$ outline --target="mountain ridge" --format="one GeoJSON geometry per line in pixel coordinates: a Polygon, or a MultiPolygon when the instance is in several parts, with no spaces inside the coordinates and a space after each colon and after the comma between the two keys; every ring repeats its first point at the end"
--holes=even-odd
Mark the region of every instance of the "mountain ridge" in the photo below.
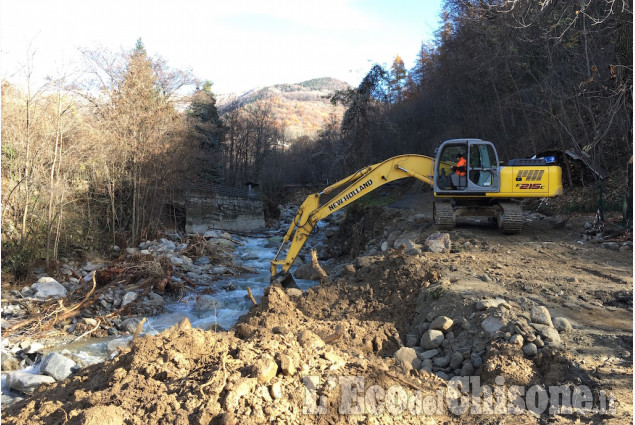
{"type": "Polygon", "coordinates": [[[266,103],[278,125],[284,128],[287,136],[291,139],[303,136],[315,136],[335,114],[336,120],[340,121],[344,111],[344,106],[335,106],[330,103],[330,96],[338,90],[343,90],[351,88],[348,83],[329,77],[322,77],[295,83],[283,83],[251,89],[242,93],[236,93],[216,95],[218,111],[221,116],[236,110],[260,103],[266,103]]]}

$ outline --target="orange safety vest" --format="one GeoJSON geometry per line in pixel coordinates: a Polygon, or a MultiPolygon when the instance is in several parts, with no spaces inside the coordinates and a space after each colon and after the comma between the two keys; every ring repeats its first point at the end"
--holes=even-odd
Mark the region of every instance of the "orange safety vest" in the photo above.
{"type": "Polygon", "coordinates": [[[467,171],[462,171],[457,168],[464,167],[465,167],[465,170],[467,169],[467,161],[464,157],[460,158],[457,164],[456,174],[460,176],[465,176],[467,171]]]}

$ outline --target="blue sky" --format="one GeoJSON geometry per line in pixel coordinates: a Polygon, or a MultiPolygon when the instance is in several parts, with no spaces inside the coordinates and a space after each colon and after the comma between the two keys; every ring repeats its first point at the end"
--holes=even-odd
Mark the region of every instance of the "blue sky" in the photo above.
{"type": "Polygon", "coordinates": [[[410,69],[423,42],[430,41],[439,25],[441,0],[325,0],[309,2],[298,0],[208,0],[156,1],[114,0],[99,2],[80,0],[0,0],[0,76],[18,83],[24,79],[23,66],[26,62],[28,46],[34,51],[33,72],[35,77],[54,76],[79,68],[78,47],[92,48],[103,47],[115,51],[131,49],[140,37],[151,55],[161,55],[171,67],[192,70],[198,78],[211,80],[216,93],[241,92],[255,87],[281,83],[291,83],[319,77],[335,77],[356,86],[374,63],[389,65],[398,53],[410,69]]]}

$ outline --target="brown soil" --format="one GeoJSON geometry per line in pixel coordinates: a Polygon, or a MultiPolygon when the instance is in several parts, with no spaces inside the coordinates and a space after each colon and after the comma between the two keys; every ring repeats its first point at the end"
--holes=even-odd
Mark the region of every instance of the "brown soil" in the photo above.
{"type": "MultiPolygon", "coordinates": [[[[114,424],[305,423],[327,424],[340,423],[465,423],[476,424],[629,423],[633,422],[632,313],[632,251],[610,251],[594,243],[578,244],[587,216],[572,216],[564,228],[554,229],[553,219],[530,221],[521,235],[503,236],[486,223],[462,222],[450,233],[455,250],[448,254],[407,255],[399,249],[351,260],[338,278],[328,279],[299,296],[272,286],[260,302],[229,332],[201,331],[183,323],[157,335],[140,338],[111,361],[86,368],[67,380],[38,390],[33,396],[4,410],[4,424],[79,424],[110,423],[114,424]],[[503,377],[506,385],[586,385],[596,397],[603,390],[616,398],[616,414],[506,415],[456,415],[444,409],[431,415],[389,414],[373,415],[372,405],[355,415],[341,415],[344,376],[363,377],[362,395],[375,385],[387,390],[396,384],[411,393],[435,396],[448,382],[426,372],[414,370],[393,357],[417,324],[439,314],[452,318],[456,346],[483,337],[483,365],[475,370],[485,386],[503,377]],[[499,311],[503,322],[525,321],[531,305],[547,306],[552,316],[568,317],[574,329],[560,335],[564,344],[559,348],[544,347],[536,357],[530,359],[503,334],[485,339],[482,332],[470,335],[469,328],[478,327],[486,315],[475,308],[476,300],[497,297],[505,299],[511,307],[499,311]],[[305,375],[319,378],[316,396],[324,398],[325,414],[306,414],[305,375]]],[[[420,232],[420,241],[434,231],[427,196],[412,199],[403,209],[385,209],[383,230],[370,232],[370,245],[379,246],[391,232],[420,232]]]]}

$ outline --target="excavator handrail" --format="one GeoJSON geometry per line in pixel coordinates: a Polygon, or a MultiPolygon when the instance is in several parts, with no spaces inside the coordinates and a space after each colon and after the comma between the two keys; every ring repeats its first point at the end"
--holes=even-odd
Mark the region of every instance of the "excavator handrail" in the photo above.
{"type": "Polygon", "coordinates": [[[433,182],[434,158],[422,155],[410,154],[392,157],[382,162],[365,167],[329,186],[320,192],[309,195],[301,205],[284,237],[275,257],[271,262],[271,268],[272,280],[280,280],[286,278],[290,268],[314,227],[322,219],[387,183],[396,180],[409,177],[416,178],[432,186],[433,182]],[[328,202],[320,205],[320,196],[348,184],[346,188],[342,190],[328,202]],[[285,260],[277,260],[284,246],[288,241],[292,241],[285,260]],[[278,274],[278,266],[282,266],[282,270],[278,274]]]}

